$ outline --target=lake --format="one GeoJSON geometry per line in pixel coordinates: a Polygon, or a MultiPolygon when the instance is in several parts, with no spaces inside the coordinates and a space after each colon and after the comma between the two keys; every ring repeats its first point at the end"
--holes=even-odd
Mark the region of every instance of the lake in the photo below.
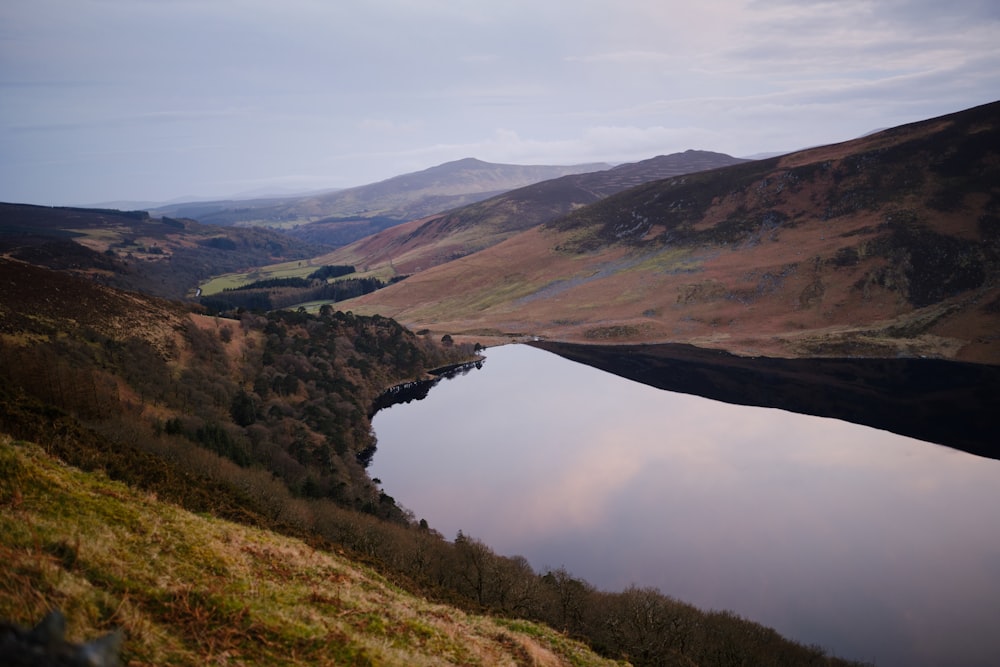
{"type": "Polygon", "coordinates": [[[438,382],[424,399],[382,409],[373,420],[379,445],[369,471],[396,500],[450,539],[460,530],[505,555],[524,555],[538,572],[560,567],[604,590],[621,590],[629,585],[654,586],[666,594],[705,609],[727,609],[768,626],[801,643],[819,645],[839,656],[886,665],[994,665],[1000,650],[1000,461],[845,421],[770,408],[739,405],[652,387],[523,344],[490,348],[481,369],[438,382]]]}

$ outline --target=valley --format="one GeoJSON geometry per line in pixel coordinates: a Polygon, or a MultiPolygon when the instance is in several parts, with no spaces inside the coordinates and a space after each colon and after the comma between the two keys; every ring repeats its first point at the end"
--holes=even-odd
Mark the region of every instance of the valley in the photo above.
{"type": "Polygon", "coordinates": [[[209,659],[296,664],[815,664],[856,664],[730,612],[700,609],[655,588],[603,591],[563,568],[497,552],[470,534],[444,535],[393,497],[394,489],[368,473],[378,442],[371,422],[377,398],[393,386],[431,379],[436,368],[481,362],[481,347],[520,341],[655,386],[675,377],[710,386],[719,400],[843,418],[839,410],[877,394],[915,416],[889,425],[872,405],[871,424],[993,459],[1000,457],[990,437],[1000,350],[1000,102],[834,144],[755,161],[693,149],[630,164],[523,169],[466,159],[352,191],[243,207],[223,202],[155,212],[0,204],[0,514],[8,585],[0,586],[0,617],[27,626],[55,606],[66,610],[75,640],[124,627],[126,664],[202,664],[209,659]],[[114,565],[118,548],[162,557],[172,575],[158,580],[141,558],[114,565]],[[909,378],[906,391],[880,389],[884,376],[909,378]],[[252,596],[246,571],[268,572],[252,596]],[[300,580],[315,581],[318,592],[304,600],[300,580]],[[218,573],[192,572],[207,557],[218,573]],[[765,398],[747,401],[747,381],[765,398]],[[237,631],[205,633],[203,623],[237,631]],[[257,593],[280,608],[264,610],[257,593]]]}

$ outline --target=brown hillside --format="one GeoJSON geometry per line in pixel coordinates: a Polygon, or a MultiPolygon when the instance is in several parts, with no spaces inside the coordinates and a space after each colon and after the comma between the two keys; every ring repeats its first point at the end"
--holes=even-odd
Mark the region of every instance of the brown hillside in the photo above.
{"type": "Polygon", "coordinates": [[[939,118],[896,128],[861,139],[711,171],[666,179],[633,188],[513,237],[493,248],[452,261],[344,305],[359,313],[379,312],[413,326],[454,334],[544,337],[569,341],[610,342],[685,342],[743,353],[782,356],[876,356],[925,355],[1000,364],[1000,126],[1000,102],[939,118]]]}
{"type": "Polygon", "coordinates": [[[620,165],[607,170],[566,176],[523,187],[478,203],[412,221],[360,240],[323,258],[325,264],[350,264],[370,270],[401,274],[411,274],[479,251],[495,245],[519,232],[553,220],[587,204],[646,182],[743,162],[737,158],[714,152],[689,150],[682,153],[660,156],[639,162],[620,165]]]}

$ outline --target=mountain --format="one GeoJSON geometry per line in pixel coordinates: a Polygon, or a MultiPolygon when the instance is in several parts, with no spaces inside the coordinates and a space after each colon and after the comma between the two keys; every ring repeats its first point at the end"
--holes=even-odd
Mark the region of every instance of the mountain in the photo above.
{"type": "Polygon", "coordinates": [[[744,161],[721,153],[689,150],[682,153],[660,156],[635,163],[624,164],[602,171],[570,175],[522,187],[474,204],[403,224],[355,242],[321,259],[327,264],[349,264],[375,271],[389,266],[389,274],[410,274],[462,257],[492,246],[519,232],[552,220],[577,208],[613,194],[650,181],[739,163],[744,161]]]}
{"type": "Polygon", "coordinates": [[[207,224],[279,227],[303,240],[334,245],[342,245],[397,224],[484,199],[504,191],[569,174],[605,169],[607,164],[586,164],[570,166],[517,165],[488,163],[474,158],[466,158],[371,184],[312,196],[232,202],[203,202],[158,208],[152,213],[176,217],[190,217],[207,224]]]}
{"type": "MultiPolygon", "coordinates": [[[[578,342],[685,342],[750,355],[795,356],[877,356],[924,355],[1000,364],[1000,152],[1000,103],[993,103],[837,144],[648,183],[614,195],[518,233],[499,244],[422,271],[401,282],[341,305],[357,313],[381,313],[413,327],[444,333],[502,337],[535,336],[578,342]]],[[[395,254],[400,270],[411,266],[395,254]]]]}

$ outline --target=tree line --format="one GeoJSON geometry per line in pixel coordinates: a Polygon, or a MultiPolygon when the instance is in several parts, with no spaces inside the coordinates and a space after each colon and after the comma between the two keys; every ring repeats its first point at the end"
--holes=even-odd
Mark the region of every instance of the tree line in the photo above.
{"type": "Polygon", "coordinates": [[[277,277],[257,280],[246,284],[224,289],[224,292],[240,291],[281,287],[291,287],[302,288],[314,286],[315,283],[355,273],[356,269],[353,265],[325,265],[303,277],[277,277]]]}
{"type": "Polygon", "coordinates": [[[387,281],[372,277],[331,280],[313,277],[319,274],[326,275],[325,269],[351,268],[353,273],[353,267],[342,267],[332,266],[321,269],[305,278],[293,277],[262,279],[239,287],[229,288],[218,294],[200,297],[200,303],[210,312],[216,314],[235,314],[242,310],[253,311],[262,313],[278,309],[291,308],[303,303],[319,301],[334,303],[364,295],[403,280],[407,276],[397,276],[387,281]]]}

